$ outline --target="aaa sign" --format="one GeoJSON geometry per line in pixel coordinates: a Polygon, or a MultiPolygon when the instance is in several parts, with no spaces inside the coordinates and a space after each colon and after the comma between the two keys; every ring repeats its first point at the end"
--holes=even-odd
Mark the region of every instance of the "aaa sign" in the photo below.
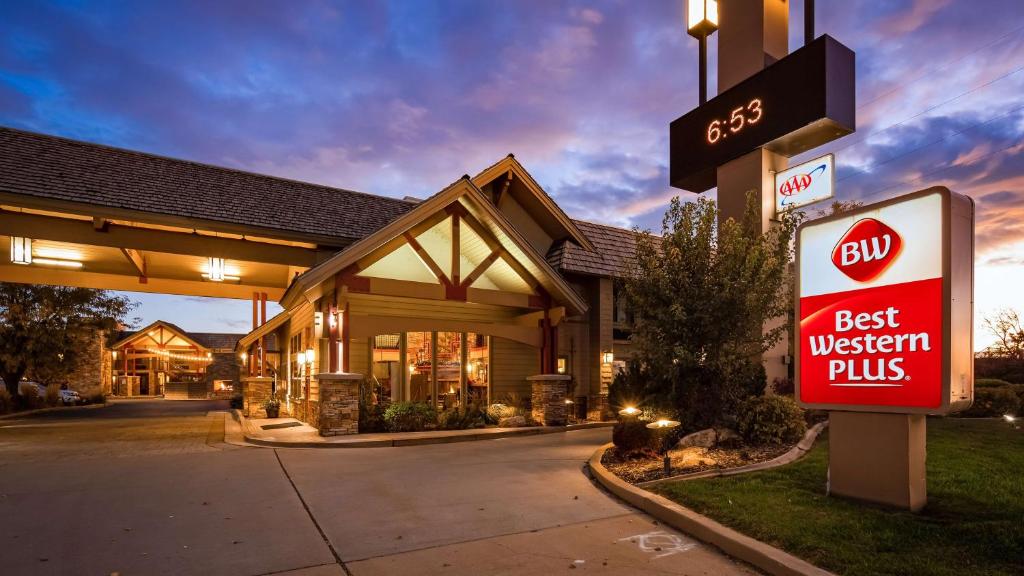
{"type": "Polygon", "coordinates": [[[973,201],[943,188],[932,188],[832,217],[808,222],[797,231],[798,271],[796,346],[796,392],[802,406],[820,409],[909,413],[947,413],[969,407],[973,394],[973,350],[972,315],[973,281],[973,201]]]}

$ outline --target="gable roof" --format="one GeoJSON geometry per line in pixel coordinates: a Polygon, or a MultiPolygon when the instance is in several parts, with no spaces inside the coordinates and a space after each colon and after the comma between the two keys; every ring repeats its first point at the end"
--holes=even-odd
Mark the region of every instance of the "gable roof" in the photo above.
{"type": "Polygon", "coordinates": [[[214,350],[219,349],[234,349],[236,344],[245,334],[235,333],[218,333],[196,332],[190,332],[189,334],[193,339],[202,344],[207,348],[214,350]]]}
{"type": "MultiPolygon", "coordinates": [[[[515,174],[532,195],[561,226],[565,233],[583,247],[589,250],[595,249],[589,238],[577,227],[575,223],[532,177],[532,176],[512,154],[508,154],[507,156],[483,170],[471,179],[476,188],[481,188],[505,174],[515,174]]],[[[556,235],[556,240],[560,239],[556,235]]]]}
{"type": "Polygon", "coordinates": [[[111,349],[123,346],[140,337],[146,336],[150,332],[158,327],[162,327],[171,331],[194,346],[205,349],[209,348],[195,339],[187,332],[176,325],[162,320],[158,320],[136,331],[122,333],[121,337],[115,342],[109,345],[111,349]]]}
{"type": "Polygon", "coordinates": [[[260,228],[282,235],[342,247],[373,232],[416,206],[406,201],[145,153],[0,127],[0,198],[16,195],[19,205],[34,199],[49,208],[55,201],[79,209],[104,209],[102,214],[109,214],[111,209],[124,213],[123,217],[160,223],[176,218],[186,227],[195,227],[197,220],[234,229],[260,228]]]}
{"type": "Polygon", "coordinates": [[[362,257],[400,235],[417,223],[465,197],[470,197],[472,206],[466,206],[471,212],[476,208],[505,235],[510,238],[515,249],[525,261],[521,262],[543,287],[560,302],[565,302],[574,313],[582,313],[589,307],[582,298],[567,282],[522,236],[484,195],[467,175],[420,203],[411,211],[403,215],[372,235],[357,242],[295,278],[279,302],[286,310],[299,301],[301,295],[313,289],[362,257]]]}
{"type": "Polygon", "coordinates": [[[559,271],[602,276],[621,277],[626,274],[629,259],[635,253],[637,233],[631,230],[577,220],[575,223],[594,245],[595,250],[586,250],[574,242],[566,240],[555,243],[546,256],[550,265],[559,271]]]}

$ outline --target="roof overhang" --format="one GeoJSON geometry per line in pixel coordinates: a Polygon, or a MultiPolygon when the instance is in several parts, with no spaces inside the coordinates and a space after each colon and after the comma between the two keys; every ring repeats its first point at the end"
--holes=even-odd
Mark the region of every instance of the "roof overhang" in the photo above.
{"type": "Polygon", "coordinates": [[[588,308],[586,302],[546,261],[487,198],[469,177],[465,176],[440,192],[417,205],[413,210],[401,216],[389,224],[296,278],[286,291],[279,303],[287,310],[305,301],[313,301],[325,291],[321,287],[325,282],[332,281],[335,275],[374,250],[402,234],[423,220],[444,209],[454,202],[458,202],[494,232],[502,244],[517,260],[560,305],[566,306],[571,315],[583,314],[588,308]]]}

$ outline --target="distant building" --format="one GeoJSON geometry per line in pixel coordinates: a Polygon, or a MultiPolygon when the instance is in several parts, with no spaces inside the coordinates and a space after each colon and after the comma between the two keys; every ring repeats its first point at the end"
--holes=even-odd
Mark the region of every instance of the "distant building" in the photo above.
{"type": "Polygon", "coordinates": [[[115,341],[104,351],[111,370],[105,386],[105,392],[118,396],[162,396],[169,399],[195,399],[230,395],[238,384],[241,365],[233,350],[243,334],[188,332],[169,322],[157,321],[140,330],[115,335],[115,341]]]}

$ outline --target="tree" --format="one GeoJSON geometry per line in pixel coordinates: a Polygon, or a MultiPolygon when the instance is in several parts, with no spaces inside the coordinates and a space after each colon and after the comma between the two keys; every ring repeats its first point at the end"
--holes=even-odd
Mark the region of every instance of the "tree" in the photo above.
{"type": "Polygon", "coordinates": [[[835,200],[826,208],[822,208],[817,211],[815,217],[820,218],[845,213],[861,207],[864,205],[861,201],[852,200],[848,201],[835,200]]]}
{"type": "Polygon", "coordinates": [[[1018,360],[1024,360],[1024,327],[1017,311],[1009,308],[1000,310],[994,314],[984,318],[985,327],[997,338],[996,342],[987,348],[986,352],[988,356],[1018,360]]]}
{"type": "Polygon", "coordinates": [[[673,412],[689,430],[725,423],[734,416],[737,405],[748,396],[762,393],[766,384],[764,370],[757,358],[784,337],[788,322],[765,322],[786,317],[791,308],[791,283],[792,237],[802,213],[784,215],[780,223],[762,235],[759,208],[750,194],[742,223],[729,218],[719,229],[717,203],[703,198],[688,204],[673,198],[663,220],[661,237],[639,231],[635,259],[623,284],[625,299],[637,315],[633,335],[639,360],[647,374],[648,398],[657,398],[657,409],[673,412]]]}
{"type": "Polygon", "coordinates": [[[83,355],[95,353],[88,345],[99,331],[112,331],[135,305],[126,299],[102,290],[53,286],[6,283],[0,283],[0,374],[9,392],[16,397],[20,380],[29,371],[51,381],[65,375],[76,365],[83,355]]]}

